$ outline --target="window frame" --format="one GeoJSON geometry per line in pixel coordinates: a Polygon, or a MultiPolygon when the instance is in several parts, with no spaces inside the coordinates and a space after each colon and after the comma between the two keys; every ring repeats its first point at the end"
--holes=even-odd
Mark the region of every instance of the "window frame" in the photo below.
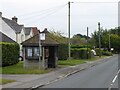
{"type": "MultiPolygon", "coordinates": [[[[25,52],[26,54],[25,55],[26,59],[31,60],[39,60],[39,55],[37,56],[35,56],[35,50],[36,48],[39,49],[39,47],[26,47],[25,52]],[[28,51],[30,48],[32,51],[31,50],[32,54],[31,56],[28,56],[28,51]]],[[[38,51],[39,53],[39,50],[38,51]]]]}

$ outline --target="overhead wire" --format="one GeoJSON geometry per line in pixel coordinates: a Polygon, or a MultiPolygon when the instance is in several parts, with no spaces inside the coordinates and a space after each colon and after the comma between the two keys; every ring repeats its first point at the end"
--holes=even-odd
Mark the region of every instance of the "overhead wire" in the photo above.
{"type": "Polygon", "coordinates": [[[33,22],[35,23],[39,21],[40,20],[47,18],[45,17],[49,17],[49,16],[54,14],[65,7],[67,4],[59,8],[57,8],[53,10],[43,14],[39,15],[35,16],[37,17],[33,16],[31,16],[35,18],[29,19],[28,18],[28,23],[25,24],[28,25],[32,23],[33,22]],[[34,22],[34,21],[35,21],[36,22],[34,22]]]}
{"type": "Polygon", "coordinates": [[[63,5],[62,5],[55,7],[43,10],[33,12],[25,14],[19,16],[20,19],[28,19],[32,17],[40,15],[38,16],[43,15],[45,14],[53,11],[62,7],[66,6],[66,4],[65,4],[63,5]]]}

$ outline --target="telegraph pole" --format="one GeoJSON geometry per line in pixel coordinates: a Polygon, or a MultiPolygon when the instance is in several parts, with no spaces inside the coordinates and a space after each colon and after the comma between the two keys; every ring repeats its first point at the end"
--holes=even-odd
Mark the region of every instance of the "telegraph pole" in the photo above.
{"type": "Polygon", "coordinates": [[[111,53],[111,42],[110,33],[110,29],[109,31],[109,50],[111,53]]]}
{"type": "Polygon", "coordinates": [[[87,26],[87,60],[88,58],[88,52],[89,54],[88,49],[88,36],[89,30],[88,32],[89,28],[87,26]]]}
{"type": "Polygon", "coordinates": [[[70,48],[71,50],[70,37],[70,0],[68,3],[68,57],[69,55],[68,60],[70,60],[71,56],[71,52],[70,48]]]}
{"type": "Polygon", "coordinates": [[[99,34],[99,57],[101,57],[101,37],[100,39],[101,33],[100,26],[100,22],[98,22],[98,26],[99,34]]]}

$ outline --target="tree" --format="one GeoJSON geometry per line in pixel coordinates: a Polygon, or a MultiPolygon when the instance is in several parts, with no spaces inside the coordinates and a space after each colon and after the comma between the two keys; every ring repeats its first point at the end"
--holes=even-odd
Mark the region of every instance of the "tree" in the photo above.
{"type": "Polygon", "coordinates": [[[90,41],[92,41],[89,43],[96,45],[94,46],[99,47],[99,42],[98,44],[99,37],[99,33],[101,33],[100,36],[101,42],[101,46],[102,48],[106,48],[109,49],[109,33],[110,35],[110,40],[111,48],[112,46],[115,50],[115,51],[119,52],[120,50],[120,28],[117,28],[113,29],[109,29],[111,30],[104,29],[106,30],[101,29],[101,32],[97,31],[95,31],[92,35],[92,37],[90,41]]]}

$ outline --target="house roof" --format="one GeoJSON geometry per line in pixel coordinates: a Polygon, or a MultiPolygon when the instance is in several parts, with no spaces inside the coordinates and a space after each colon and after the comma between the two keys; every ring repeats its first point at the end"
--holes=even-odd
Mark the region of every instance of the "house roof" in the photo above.
{"type": "Polygon", "coordinates": [[[32,29],[31,27],[25,27],[24,30],[25,35],[29,35],[32,29]]]}
{"type": "Polygon", "coordinates": [[[32,31],[34,35],[40,34],[39,33],[39,29],[38,31],[37,27],[25,27],[25,30],[24,28],[25,35],[29,35],[31,31],[32,31]]]}
{"type": "Polygon", "coordinates": [[[15,22],[15,21],[2,17],[2,20],[8,24],[15,32],[16,33],[20,33],[23,27],[23,25],[20,25],[15,22]]]}
{"type": "MultiPolygon", "coordinates": [[[[52,38],[50,33],[48,32],[46,32],[45,35],[45,40],[41,40],[41,45],[44,46],[58,46],[60,44],[58,42],[53,39],[55,38],[52,38]]],[[[22,43],[23,46],[39,46],[39,34],[36,35],[31,38],[27,40],[22,43]]]]}
{"type": "Polygon", "coordinates": [[[6,35],[1,32],[0,33],[0,42],[5,42],[16,43],[15,41],[10,38],[6,35]]]}

